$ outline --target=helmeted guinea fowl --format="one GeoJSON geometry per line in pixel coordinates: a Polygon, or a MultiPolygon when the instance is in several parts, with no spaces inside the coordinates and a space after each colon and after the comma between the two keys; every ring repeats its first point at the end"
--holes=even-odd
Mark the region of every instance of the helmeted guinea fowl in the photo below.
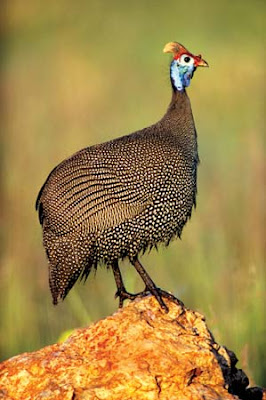
{"type": "Polygon", "coordinates": [[[137,296],[126,291],[117,261],[127,256],[145,283],[145,289],[142,294],[153,293],[163,309],[168,310],[162,297],[171,295],[157,288],[138,260],[139,253],[160,243],[168,244],[173,237],[180,236],[183,228],[191,214],[193,207],[196,203],[198,154],[197,149],[197,137],[190,102],[185,89],[189,85],[197,66],[209,66],[200,56],[195,56],[179,43],[172,42],[165,45],[164,52],[173,53],[173,59],[170,66],[170,76],[172,88],[172,98],[166,113],[159,122],[141,130],[105,143],[96,145],[83,149],[61,163],[53,169],[40,191],[36,203],[43,230],[43,242],[49,262],[49,282],[54,304],[60,299],[64,299],[78,278],[87,278],[92,268],[96,268],[99,262],[105,263],[108,267],[112,267],[116,283],[120,307],[125,299],[133,299],[137,296]]]}

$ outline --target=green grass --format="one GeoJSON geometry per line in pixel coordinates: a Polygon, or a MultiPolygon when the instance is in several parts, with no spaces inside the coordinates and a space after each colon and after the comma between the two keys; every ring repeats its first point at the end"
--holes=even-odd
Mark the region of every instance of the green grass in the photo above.
{"type": "MultiPolygon", "coordinates": [[[[203,313],[217,340],[236,352],[242,366],[257,384],[266,386],[265,301],[265,217],[263,115],[263,3],[259,1],[232,1],[214,2],[205,0],[188,2],[166,1],[105,2],[101,1],[54,2],[34,1],[21,2],[17,0],[6,4],[6,14],[2,48],[2,79],[4,112],[2,149],[1,242],[0,298],[1,302],[0,350],[2,359],[55,342],[65,331],[88,324],[113,312],[117,307],[114,281],[111,273],[99,267],[96,277],[90,276],[86,285],[77,285],[70,293],[65,302],[56,308],[52,306],[48,285],[47,264],[41,242],[41,231],[34,208],[34,202],[39,189],[51,169],[64,158],[83,147],[119,136],[155,122],[165,111],[170,99],[168,76],[169,57],[162,53],[163,44],[172,40],[180,41],[193,52],[202,54],[211,68],[197,71],[188,91],[191,99],[198,132],[200,156],[198,207],[184,230],[182,240],[144,256],[142,260],[156,283],[180,297],[186,305],[203,313]]],[[[141,289],[139,280],[128,263],[124,262],[121,269],[131,290],[141,289]]]]}

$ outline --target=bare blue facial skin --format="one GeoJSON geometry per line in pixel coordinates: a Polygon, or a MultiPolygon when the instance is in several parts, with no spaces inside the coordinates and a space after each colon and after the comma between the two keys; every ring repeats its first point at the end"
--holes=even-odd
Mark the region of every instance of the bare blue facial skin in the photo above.
{"type": "MultiPolygon", "coordinates": [[[[193,61],[190,61],[190,63],[185,65],[178,60],[173,60],[171,63],[170,69],[170,73],[172,84],[175,90],[181,91],[185,89],[185,87],[188,87],[193,76],[193,74],[196,68],[193,61]]],[[[193,60],[192,58],[189,60],[193,60]]]]}

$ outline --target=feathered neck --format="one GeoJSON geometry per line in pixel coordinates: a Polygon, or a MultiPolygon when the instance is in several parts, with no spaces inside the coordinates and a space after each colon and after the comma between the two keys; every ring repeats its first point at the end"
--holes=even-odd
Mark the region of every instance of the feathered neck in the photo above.
{"type": "Polygon", "coordinates": [[[159,123],[161,131],[173,135],[179,143],[180,147],[184,149],[185,152],[192,154],[192,157],[196,159],[198,158],[197,153],[197,137],[191,107],[190,101],[185,89],[182,91],[177,91],[173,90],[172,94],[172,98],[167,111],[159,123]]]}
{"type": "Polygon", "coordinates": [[[172,96],[171,101],[168,107],[166,115],[170,113],[178,114],[186,116],[192,115],[192,113],[190,101],[185,89],[181,91],[173,90],[172,92],[172,96]]]}

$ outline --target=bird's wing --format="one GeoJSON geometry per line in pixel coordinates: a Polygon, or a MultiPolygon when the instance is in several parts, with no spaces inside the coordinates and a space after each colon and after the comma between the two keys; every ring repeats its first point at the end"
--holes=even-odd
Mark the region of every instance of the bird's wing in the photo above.
{"type": "Polygon", "coordinates": [[[81,165],[73,165],[70,159],[64,167],[56,169],[50,174],[39,195],[37,201],[37,206],[39,213],[41,224],[45,219],[50,228],[58,234],[63,234],[78,229],[86,233],[104,230],[117,225],[140,214],[144,209],[152,203],[151,199],[145,192],[145,190],[140,190],[141,182],[134,182],[127,177],[122,180],[113,170],[110,166],[103,163],[96,166],[92,166],[81,163],[81,165]]]}

